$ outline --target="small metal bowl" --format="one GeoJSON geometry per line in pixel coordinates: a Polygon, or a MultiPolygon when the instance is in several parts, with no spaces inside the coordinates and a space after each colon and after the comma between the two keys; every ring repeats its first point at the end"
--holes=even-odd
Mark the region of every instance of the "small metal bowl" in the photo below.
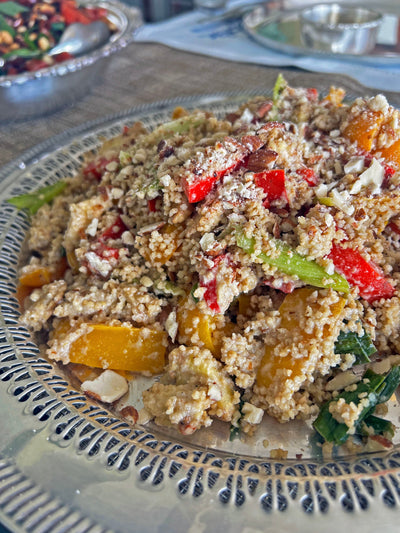
{"type": "Polygon", "coordinates": [[[135,31],[142,23],[142,15],[138,9],[124,4],[118,0],[108,0],[104,3],[100,0],[81,0],[80,5],[104,7],[108,12],[108,17],[117,29],[106,44],[87,54],[34,72],[24,72],[18,75],[0,76],[0,122],[10,122],[28,119],[45,115],[72,104],[89,93],[94,84],[98,81],[105,70],[113,54],[124,48],[133,41],[135,31]]]}
{"type": "Polygon", "coordinates": [[[341,5],[337,3],[330,4],[319,4],[302,10],[300,17],[301,27],[301,34],[303,41],[306,46],[315,50],[341,54],[361,55],[370,52],[375,47],[378,29],[383,17],[380,13],[363,7],[350,5],[341,5]]]}

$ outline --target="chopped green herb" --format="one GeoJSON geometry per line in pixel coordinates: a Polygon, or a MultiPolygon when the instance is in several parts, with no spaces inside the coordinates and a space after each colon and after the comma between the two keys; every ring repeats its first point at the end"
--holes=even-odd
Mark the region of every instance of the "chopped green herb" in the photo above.
{"type": "Polygon", "coordinates": [[[30,10],[26,7],[16,2],[12,1],[6,1],[4,2],[0,2],[0,14],[7,15],[5,16],[13,17],[19,14],[20,13],[29,11],[30,10]]]}
{"type": "MultiPolygon", "coordinates": [[[[271,241],[275,246],[279,253],[273,256],[262,252],[257,256],[265,263],[274,266],[281,272],[287,275],[295,276],[306,283],[313,286],[321,288],[329,288],[346,293],[349,293],[349,285],[345,278],[338,273],[328,274],[323,267],[314,261],[310,260],[299,254],[282,241],[271,237],[271,241]]],[[[236,239],[237,245],[249,254],[254,253],[255,238],[247,238],[241,229],[236,229],[236,239]]]]}
{"type": "Polygon", "coordinates": [[[0,14],[0,31],[5,31],[9,33],[12,37],[15,37],[16,33],[15,29],[9,25],[3,15],[0,14]]]}
{"type": "Polygon", "coordinates": [[[339,445],[344,443],[349,437],[349,429],[347,425],[336,420],[329,411],[329,407],[332,402],[337,402],[341,397],[348,404],[353,403],[357,406],[362,398],[368,398],[368,402],[359,414],[356,426],[360,427],[361,423],[372,414],[377,405],[387,401],[399,385],[400,381],[400,366],[392,368],[387,375],[377,374],[368,369],[354,391],[344,391],[334,399],[322,405],[320,412],[313,425],[316,431],[327,441],[339,445]]]}
{"type": "Polygon", "coordinates": [[[67,183],[63,181],[59,181],[54,184],[42,188],[32,193],[25,194],[8,199],[7,201],[19,209],[26,209],[32,215],[36,213],[40,207],[47,203],[49,203],[57,196],[63,192],[67,185],[67,183]]]}
{"type": "Polygon", "coordinates": [[[336,354],[344,354],[348,353],[356,355],[356,364],[363,364],[370,361],[370,356],[377,351],[368,334],[364,333],[361,337],[355,332],[345,332],[341,331],[335,343],[334,350],[336,354]]]}
{"type": "Polygon", "coordinates": [[[3,55],[3,59],[6,60],[13,58],[17,58],[18,57],[26,59],[29,59],[41,57],[44,53],[40,50],[31,50],[24,48],[18,48],[20,49],[13,50],[3,55]]]}
{"type": "Polygon", "coordinates": [[[199,302],[199,298],[195,297],[194,294],[197,289],[199,286],[199,284],[197,283],[195,283],[192,288],[190,292],[190,294],[195,303],[197,303],[199,302]]]}
{"type": "Polygon", "coordinates": [[[229,440],[232,441],[240,435],[240,422],[243,415],[242,410],[243,404],[244,406],[244,402],[241,398],[238,407],[239,415],[240,415],[235,424],[231,424],[230,429],[230,433],[229,440]]]}
{"type": "Polygon", "coordinates": [[[24,42],[29,50],[34,51],[38,50],[38,46],[36,44],[31,38],[30,34],[28,31],[24,33],[24,42]]]}
{"type": "Polygon", "coordinates": [[[394,425],[389,421],[381,418],[374,415],[368,415],[365,419],[360,428],[360,434],[366,436],[371,434],[370,430],[372,429],[374,435],[382,435],[390,437],[394,437],[394,425]]]}

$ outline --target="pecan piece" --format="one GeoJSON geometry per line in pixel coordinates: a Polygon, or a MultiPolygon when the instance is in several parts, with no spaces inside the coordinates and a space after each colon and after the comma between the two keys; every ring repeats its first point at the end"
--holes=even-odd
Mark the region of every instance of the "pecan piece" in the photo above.
{"type": "Polygon", "coordinates": [[[274,162],[278,158],[278,153],[272,150],[268,149],[261,149],[249,155],[247,163],[247,169],[252,172],[261,172],[267,169],[269,164],[274,162]]]}

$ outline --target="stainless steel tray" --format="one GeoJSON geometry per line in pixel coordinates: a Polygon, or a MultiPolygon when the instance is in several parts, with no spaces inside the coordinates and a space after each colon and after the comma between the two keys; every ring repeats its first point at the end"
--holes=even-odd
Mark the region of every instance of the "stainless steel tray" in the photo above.
{"type": "MultiPolygon", "coordinates": [[[[307,46],[302,40],[301,31],[300,13],[302,8],[273,12],[264,4],[257,7],[243,17],[243,26],[251,37],[264,46],[287,54],[334,58],[378,65],[386,65],[400,64],[400,5],[375,4],[374,9],[383,15],[383,20],[378,33],[376,45],[370,53],[363,55],[358,55],[328,52],[307,46]]],[[[370,5],[367,1],[365,5],[370,5]]]]}
{"type": "MultiPolygon", "coordinates": [[[[201,432],[185,438],[153,426],[131,426],[111,410],[85,397],[69,380],[63,369],[45,360],[30,333],[18,325],[18,306],[15,296],[18,258],[30,220],[5,201],[10,196],[27,192],[65,177],[79,167],[83,152],[97,147],[103,138],[118,134],[124,125],[141,119],[148,128],[168,119],[175,105],[207,108],[219,114],[232,111],[250,95],[264,93],[264,89],[237,95],[214,95],[181,99],[142,107],[83,126],[43,143],[0,171],[0,476],[0,521],[14,532],[47,533],[141,533],[262,532],[333,533],[350,525],[355,532],[397,531],[400,514],[400,444],[389,453],[323,459],[310,444],[310,432],[302,422],[285,426],[269,421],[253,439],[229,442],[227,426],[215,424],[211,431],[201,432]],[[262,442],[266,437],[273,447],[282,446],[289,450],[288,460],[272,460],[262,442]]],[[[132,400],[143,383],[139,380],[132,382],[132,400]]],[[[393,403],[392,420],[398,421],[399,408],[393,403]]]]}

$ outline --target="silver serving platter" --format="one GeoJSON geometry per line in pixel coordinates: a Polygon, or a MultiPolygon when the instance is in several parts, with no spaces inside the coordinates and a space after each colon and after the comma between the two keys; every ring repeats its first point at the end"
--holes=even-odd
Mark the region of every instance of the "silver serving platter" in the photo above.
{"type": "Polygon", "coordinates": [[[259,43],[276,51],[299,56],[303,55],[353,61],[378,65],[389,65],[400,64],[400,4],[372,4],[365,2],[364,7],[373,5],[375,10],[382,14],[383,18],[374,47],[366,54],[335,53],[315,47],[309,46],[302,37],[302,28],[301,15],[303,8],[298,8],[281,11],[273,12],[268,8],[268,4],[257,6],[243,17],[243,26],[249,35],[259,43]]]}
{"type": "MultiPolygon", "coordinates": [[[[14,532],[47,533],[88,533],[135,532],[192,533],[228,531],[234,533],[288,532],[329,533],[351,525],[354,532],[396,531],[400,514],[400,445],[398,440],[391,452],[323,458],[318,447],[313,447],[309,426],[301,422],[282,426],[267,418],[257,434],[247,440],[229,441],[228,425],[216,424],[187,438],[153,425],[132,426],[114,411],[87,398],[69,378],[63,368],[45,360],[31,334],[18,324],[19,310],[15,296],[18,262],[30,219],[5,201],[11,196],[28,192],[70,175],[80,166],[84,152],[97,148],[102,139],[118,134],[124,125],[141,119],[149,129],[170,118],[172,109],[178,104],[187,108],[206,108],[221,116],[231,111],[252,95],[265,93],[265,89],[238,94],[222,94],[180,99],[144,106],[85,125],[47,141],[0,170],[0,522],[14,532]],[[270,448],[288,449],[288,459],[269,460],[270,448]]],[[[139,407],[140,392],[147,384],[142,377],[132,380],[130,402],[139,407]]],[[[391,420],[398,422],[400,409],[395,401],[390,406],[391,420]]]]}
{"type": "Polygon", "coordinates": [[[118,29],[104,45],[91,52],[78,57],[35,72],[26,72],[16,75],[0,76],[0,122],[9,122],[23,120],[45,115],[72,104],[89,93],[95,84],[100,82],[101,78],[111,59],[113,54],[121,50],[133,41],[135,31],[142,23],[142,15],[138,9],[117,0],[81,0],[80,5],[97,6],[107,9],[109,18],[118,29]]]}

